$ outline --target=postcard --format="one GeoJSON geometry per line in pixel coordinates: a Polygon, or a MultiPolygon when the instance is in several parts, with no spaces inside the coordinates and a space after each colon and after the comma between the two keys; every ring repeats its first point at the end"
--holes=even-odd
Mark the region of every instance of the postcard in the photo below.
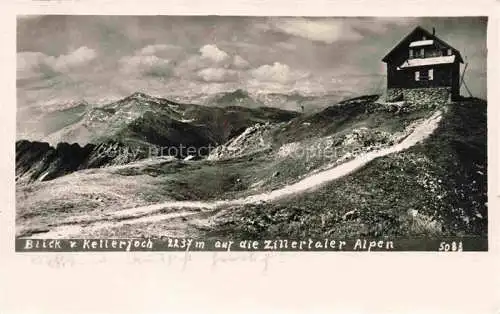
{"type": "Polygon", "coordinates": [[[5,14],[5,49],[1,58],[5,69],[4,140],[6,147],[3,181],[2,238],[5,249],[5,309],[41,313],[109,313],[112,308],[103,306],[111,290],[119,296],[113,309],[120,313],[197,312],[227,312],[299,312],[381,313],[417,309],[424,313],[497,313],[493,303],[496,289],[493,257],[499,242],[495,222],[496,127],[494,122],[498,55],[498,19],[487,1],[451,6],[449,0],[431,9],[429,1],[411,2],[385,12],[390,6],[354,2],[350,11],[340,4],[319,3],[303,10],[267,4],[212,10],[209,3],[185,6],[166,3],[78,1],[27,1],[10,6],[5,14]],[[73,298],[77,291],[86,290],[85,302],[73,298]]]}

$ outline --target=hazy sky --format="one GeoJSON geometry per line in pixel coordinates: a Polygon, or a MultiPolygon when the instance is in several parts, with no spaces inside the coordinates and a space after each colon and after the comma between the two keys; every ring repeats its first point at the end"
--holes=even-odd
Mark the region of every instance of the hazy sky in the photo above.
{"type": "Polygon", "coordinates": [[[459,50],[469,63],[465,81],[475,96],[486,97],[486,19],[477,17],[441,18],[278,18],[247,17],[92,16],[31,16],[18,18],[17,43],[18,107],[36,106],[49,109],[57,103],[83,99],[92,102],[126,96],[136,91],[167,97],[177,95],[190,97],[239,88],[255,92],[263,91],[282,92],[296,91],[307,94],[359,89],[359,94],[381,90],[385,83],[385,65],[380,59],[408,33],[419,24],[430,31],[435,26],[437,35],[459,50]]]}

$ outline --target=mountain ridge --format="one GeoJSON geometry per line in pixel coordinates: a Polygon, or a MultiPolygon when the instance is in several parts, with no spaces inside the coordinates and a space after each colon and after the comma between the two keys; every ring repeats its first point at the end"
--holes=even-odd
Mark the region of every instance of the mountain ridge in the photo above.
{"type": "Polygon", "coordinates": [[[149,111],[181,123],[188,123],[194,126],[207,126],[211,131],[216,142],[222,142],[227,140],[223,130],[218,129],[211,121],[227,120],[226,125],[236,124],[232,128],[239,129],[249,126],[254,123],[270,120],[284,121],[294,117],[298,114],[289,111],[272,108],[248,108],[228,104],[227,108],[179,103],[163,98],[150,96],[140,91],[114,102],[101,106],[91,108],[85,112],[81,120],[47,136],[42,140],[55,144],[60,141],[67,142],[76,142],[83,145],[102,141],[103,137],[107,138],[114,135],[129,124],[139,119],[144,119],[144,114],[149,111]]]}
{"type": "Polygon", "coordinates": [[[16,172],[21,177],[26,175],[31,180],[49,180],[77,170],[127,163],[139,159],[149,157],[152,151],[159,151],[178,158],[202,158],[217,146],[240,134],[253,125],[260,123],[276,123],[288,121],[296,117],[297,113],[275,108],[248,108],[236,106],[228,106],[224,108],[178,103],[162,98],[151,96],[141,92],[137,92],[115,102],[86,110],[76,122],[65,126],[41,141],[32,141],[21,139],[16,142],[16,172]],[[100,156],[103,150],[112,156],[100,156]]]}

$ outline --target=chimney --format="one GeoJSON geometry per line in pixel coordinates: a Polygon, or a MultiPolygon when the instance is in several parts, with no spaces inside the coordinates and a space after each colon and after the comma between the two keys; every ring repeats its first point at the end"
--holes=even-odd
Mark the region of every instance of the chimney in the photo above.
{"type": "Polygon", "coordinates": [[[434,37],[435,33],[435,29],[433,26],[432,30],[432,34],[434,37]]]}

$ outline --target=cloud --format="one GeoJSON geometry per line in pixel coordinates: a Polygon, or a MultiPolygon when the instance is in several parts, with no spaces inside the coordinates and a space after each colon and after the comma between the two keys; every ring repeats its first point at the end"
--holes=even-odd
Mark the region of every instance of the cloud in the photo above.
{"type": "Polygon", "coordinates": [[[310,73],[302,71],[292,70],[288,65],[277,62],[274,62],[273,65],[263,65],[258,68],[251,70],[251,74],[253,78],[259,81],[264,82],[276,82],[285,84],[294,81],[308,77],[310,73]]]}
{"type": "Polygon", "coordinates": [[[244,59],[237,55],[231,55],[212,44],[202,46],[196,54],[186,56],[181,48],[177,46],[165,44],[158,44],[154,45],[149,45],[137,50],[133,56],[122,57],[119,61],[121,73],[163,77],[168,76],[173,73],[179,78],[197,81],[210,82],[226,82],[238,80],[239,75],[239,71],[248,68],[250,64],[244,59]]]}
{"type": "Polygon", "coordinates": [[[53,62],[55,70],[59,72],[66,72],[77,67],[81,67],[86,65],[97,57],[97,53],[94,50],[84,46],[83,46],[66,55],[62,55],[56,58],[51,57],[49,62],[53,62]]]}
{"type": "Polygon", "coordinates": [[[208,68],[198,71],[198,77],[202,79],[203,81],[208,82],[225,82],[234,81],[238,79],[238,72],[234,70],[221,68],[208,68]]]}
{"type": "Polygon", "coordinates": [[[182,51],[181,47],[167,44],[156,44],[154,45],[148,45],[135,51],[134,55],[130,56],[125,56],[118,60],[120,72],[128,75],[162,77],[170,76],[173,67],[171,59],[176,59],[182,51]]]}
{"type": "Polygon", "coordinates": [[[330,44],[337,41],[354,41],[362,39],[364,37],[345,20],[333,19],[317,19],[295,18],[278,18],[276,19],[270,19],[266,25],[260,25],[261,28],[308,39],[314,41],[324,42],[330,44]]]}
{"type": "Polygon", "coordinates": [[[369,31],[373,33],[379,34],[383,34],[392,29],[411,26],[413,27],[418,24],[419,17],[417,17],[393,18],[395,17],[365,17],[357,20],[353,20],[353,26],[360,30],[369,31]]]}
{"type": "Polygon", "coordinates": [[[46,63],[47,57],[46,55],[40,52],[21,52],[17,54],[17,78],[20,79],[39,78],[43,76],[44,68],[49,67],[46,63]]]}
{"type": "Polygon", "coordinates": [[[138,50],[136,54],[145,55],[155,55],[162,52],[172,50],[177,50],[182,48],[174,45],[161,44],[157,44],[155,45],[150,45],[146,46],[143,48],[138,50]]]}
{"type": "Polygon", "coordinates": [[[160,58],[171,60],[176,60],[184,56],[185,52],[183,48],[179,46],[168,44],[157,44],[153,45],[149,45],[137,50],[134,55],[151,56],[156,56],[160,58]]]}
{"type": "Polygon", "coordinates": [[[284,42],[280,42],[275,45],[278,47],[287,50],[296,50],[297,48],[296,44],[284,42]]]}
{"type": "Polygon", "coordinates": [[[205,45],[200,48],[199,53],[190,56],[180,61],[175,70],[177,76],[182,77],[197,76],[197,71],[208,68],[229,68],[231,61],[229,54],[224,51],[220,49],[215,45],[205,45]]]}
{"type": "Polygon", "coordinates": [[[240,69],[244,69],[249,67],[250,66],[249,62],[242,58],[241,56],[237,55],[233,57],[233,64],[235,68],[240,69]]]}
{"type": "Polygon", "coordinates": [[[165,59],[152,55],[137,55],[133,56],[122,57],[119,61],[120,67],[120,71],[125,74],[157,76],[166,76],[170,73],[171,69],[169,60],[165,59]]]}
{"type": "Polygon", "coordinates": [[[32,78],[41,78],[61,73],[68,73],[76,69],[85,67],[97,57],[97,53],[93,49],[83,46],[67,54],[58,56],[56,57],[47,55],[40,52],[19,52],[17,55],[17,74],[19,79],[32,78]]]}
{"type": "Polygon", "coordinates": [[[251,64],[239,55],[232,55],[220,49],[216,45],[210,44],[201,47],[198,54],[191,55],[178,63],[175,69],[176,76],[186,79],[190,78],[207,82],[213,82],[234,81],[239,75],[242,70],[247,69],[251,64]]]}
{"type": "Polygon", "coordinates": [[[229,55],[225,52],[221,50],[215,45],[206,45],[200,48],[201,58],[208,59],[216,63],[221,63],[225,61],[229,58],[229,55]]]}
{"type": "Polygon", "coordinates": [[[404,19],[387,17],[379,18],[364,17],[355,19],[347,18],[271,18],[264,24],[257,24],[257,28],[266,31],[272,31],[282,33],[315,41],[331,44],[338,41],[357,41],[362,39],[369,33],[383,34],[391,29],[403,26],[414,25],[418,19],[409,17],[404,19]]]}

